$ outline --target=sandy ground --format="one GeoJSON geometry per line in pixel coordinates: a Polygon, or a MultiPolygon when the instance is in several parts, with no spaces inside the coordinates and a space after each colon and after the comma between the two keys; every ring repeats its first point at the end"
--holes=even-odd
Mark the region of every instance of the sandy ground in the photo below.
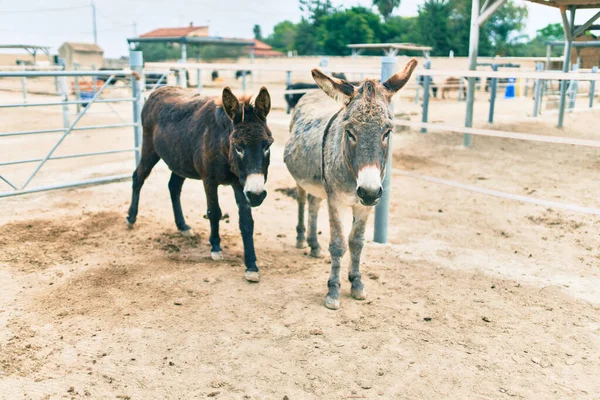
{"type": "MultiPolygon", "coordinates": [[[[216,263],[210,259],[204,194],[201,183],[188,181],[183,190],[184,214],[199,236],[189,239],[176,234],[167,187],[169,172],[161,162],[143,188],[137,227],[129,232],[123,223],[130,196],[130,182],[125,182],[0,199],[0,399],[147,399],[151,398],[292,399],[435,399],[439,398],[508,399],[598,399],[600,359],[600,220],[596,217],[483,196],[406,177],[393,178],[390,245],[366,244],[362,267],[369,298],[365,302],[350,299],[348,282],[342,285],[342,308],[334,312],[323,307],[330,260],[310,258],[295,246],[295,201],[279,190],[295,186],[281,162],[286,126],[272,125],[276,139],[265,204],[254,210],[256,225],[255,241],[263,280],[258,285],[245,282],[236,206],[230,188],[220,189],[222,210],[230,216],[221,223],[225,259],[216,263]]],[[[394,167],[518,194],[600,208],[597,180],[600,150],[477,137],[471,150],[462,148],[460,135],[403,131],[395,135],[394,167]]],[[[132,172],[131,155],[53,162],[39,182],[132,172]]],[[[523,123],[498,123],[494,129],[597,139],[598,112],[567,115],[567,130],[553,129],[553,118],[523,123]]],[[[76,133],[61,151],[94,151],[131,145],[131,130],[76,133]]],[[[57,109],[40,115],[23,109],[2,120],[2,131],[34,129],[63,122],[57,109]]],[[[57,135],[34,139],[16,138],[1,141],[0,158],[38,157],[57,135]]],[[[465,105],[440,102],[432,111],[440,120],[456,122],[465,105]]],[[[120,120],[112,110],[94,109],[87,124],[120,120]]],[[[320,211],[321,244],[327,249],[328,233],[326,209],[320,211]]],[[[24,167],[0,171],[18,180],[28,172],[24,167]]],[[[413,114],[415,105],[405,99],[396,108],[413,114]]],[[[120,105],[116,113],[128,118],[130,106],[120,105]]],[[[273,121],[287,118],[281,110],[274,110],[273,121]]]]}

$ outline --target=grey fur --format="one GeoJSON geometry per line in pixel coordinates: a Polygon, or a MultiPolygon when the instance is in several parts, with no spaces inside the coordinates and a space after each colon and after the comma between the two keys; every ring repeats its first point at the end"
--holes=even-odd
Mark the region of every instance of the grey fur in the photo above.
{"type": "Polygon", "coordinates": [[[320,252],[317,236],[317,216],[321,199],[327,199],[331,236],[329,248],[331,259],[331,273],[328,283],[326,306],[333,309],[339,308],[341,260],[349,246],[351,253],[349,276],[352,285],[351,294],[355,299],[365,299],[366,295],[360,272],[360,259],[364,241],[365,228],[371,209],[382,193],[381,181],[385,173],[385,167],[389,153],[388,149],[389,135],[393,128],[393,115],[390,105],[391,98],[406,82],[416,66],[416,60],[412,59],[402,72],[395,75],[383,84],[378,81],[367,79],[355,88],[345,81],[329,77],[317,70],[313,70],[313,77],[323,91],[310,93],[302,97],[295,109],[290,127],[291,135],[285,147],[284,160],[288,169],[296,181],[299,189],[298,206],[297,247],[304,247],[305,236],[304,211],[308,192],[309,208],[309,229],[308,242],[311,248],[311,255],[318,256],[320,252]],[[347,245],[339,213],[343,206],[352,207],[354,219],[347,245]],[[365,171],[371,167],[369,185],[359,179],[359,171],[366,176],[365,171]],[[379,172],[378,177],[373,177],[374,172],[379,172]],[[338,101],[334,102],[328,96],[338,101]]]}

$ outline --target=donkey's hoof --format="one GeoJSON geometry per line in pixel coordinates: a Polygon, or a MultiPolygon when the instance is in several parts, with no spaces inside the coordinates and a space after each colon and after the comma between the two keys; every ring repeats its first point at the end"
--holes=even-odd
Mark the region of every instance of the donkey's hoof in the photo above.
{"type": "Polygon", "coordinates": [[[329,309],[336,310],[340,308],[340,301],[339,299],[335,299],[328,296],[326,297],[325,306],[329,309]]]}
{"type": "Polygon", "coordinates": [[[317,258],[321,258],[321,249],[319,248],[311,248],[310,255],[310,257],[317,258]]]}
{"type": "Polygon", "coordinates": [[[223,258],[221,250],[217,252],[211,252],[211,256],[212,260],[217,261],[221,260],[223,258]]]}
{"type": "Polygon", "coordinates": [[[357,300],[364,300],[367,298],[367,294],[365,289],[363,288],[352,288],[351,291],[351,297],[357,300]]]}
{"type": "Polygon", "coordinates": [[[194,236],[195,234],[192,228],[189,229],[181,231],[180,232],[183,237],[190,237],[190,238],[194,236]]]}
{"type": "Polygon", "coordinates": [[[246,271],[245,274],[245,279],[249,282],[259,282],[260,280],[259,272],[257,271],[246,271]]]}
{"type": "Polygon", "coordinates": [[[126,226],[128,230],[132,230],[134,227],[134,223],[130,222],[128,217],[126,217],[126,226]]]}
{"type": "Polygon", "coordinates": [[[307,244],[305,240],[297,240],[296,244],[296,248],[299,249],[303,249],[307,247],[307,244]]]}

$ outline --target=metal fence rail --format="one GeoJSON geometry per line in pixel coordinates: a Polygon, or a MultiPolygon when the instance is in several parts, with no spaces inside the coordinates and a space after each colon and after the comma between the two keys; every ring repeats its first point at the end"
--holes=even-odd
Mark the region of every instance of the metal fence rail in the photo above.
{"type": "Polygon", "coordinates": [[[0,176],[0,180],[13,190],[0,192],[0,198],[22,194],[92,184],[108,182],[128,178],[130,174],[124,175],[116,175],[78,181],[42,186],[32,187],[31,183],[48,161],[61,160],[84,157],[91,157],[122,153],[134,153],[136,160],[139,159],[139,135],[141,131],[139,125],[139,116],[137,110],[141,100],[141,89],[137,82],[140,78],[139,72],[132,70],[100,70],[80,71],[48,70],[38,70],[0,71],[0,78],[12,78],[53,77],[59,81],[61,101],[49,102],[27,103],[25,96],[23,103],[0,104],[0,108],[33,107],[41,107],[62,106],[63,127],[59,128],[23,131],[1,132],[0,139],[10,137],[57,133],[61,135],[44,157],[0,162],[1,167],[37,163],[36,167],[23,184],[19,185],[9,179],[5,174],[0,176]],[[122,128],[133,127],[135,147],[131,148],[79,153],[58,156],[54,154],[63,142],[72,132],[77,131],[122,128]],[[108,124],[85,126],[78,126],[79,122],[92,106],[97,103],[103,103],[107,104],[131,102],[134,113],[133,123],[108,124]],[[94,91],[92,98],[85,100],[69,100],[67,77],[75,78],[79,77],[106,78],[103,84],[94,91]],[[118,98],[103,99],[102,94],[116,76],[131,79],[132,97],[118,98]],[[74,120],[70,123],[69,105],[84,106],[74,120]]]}

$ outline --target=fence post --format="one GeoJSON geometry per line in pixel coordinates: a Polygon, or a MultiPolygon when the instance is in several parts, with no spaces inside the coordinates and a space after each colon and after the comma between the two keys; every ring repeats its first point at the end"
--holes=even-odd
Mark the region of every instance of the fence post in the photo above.
{"type": "MultiPolygon", "coordinates": [[[[74,83],[75,97],[78,102],[81,98],[80,93],[79,79],[76,75],[74,78],[74,83]]],[[[77,71],[79,68],[79,63],[75,61],[74,63],[73,61],[73,70],[77,71]]],[[[79,114],[81,110],[81,104],[77,103],[79,104],[76,104],[77,114],[79,114]]]]}
{"type": "MultiPolygon", "coordinates": [[[[93,89],[92,87],[92,89],[94,94],[96,93],[97,89],[97,76],[92,76],[93,89]]],[[[95,71],[97,70],[96,64],[92,64],[92,70],[95,71]]]]}
{"type": "MultiPolygon", "coordinates": [[[[497,86],[498,78],[494,77],[491,79],[490,98],[490,104],[488,120],[489,123],[492,124],[494,120],[495,103],[497,94],[497,86]]],[[[496,72],[498,71],[498,67],[497,63],[492,65],[492,69],[495,73],[496,72]]]]}
{"type": "Polygon", "coordinates": [[[245,93],[246,93],[246,86],[247,88],[246,81],[246,70],[242,70],[242,92],[245,93]]]}
{"type": "MultiPolygon", "coordinates": [[[[542,94],[542,90],[545,82],[540,79],[536,79],[534,87],[535,87],[534,98],[534,104],[533,117],[537,117],[539,114],[541,106],[540,102],[542,94]]],[[[541,72],[543,68],[543,63],[537,63],[536,66],[536,70],[537,72],[541,72]]]]}
{"type": "MultiPolygon", "coordinates": [[[[142,104],[143,99],[142,98],[140,84],[135,77],[131,76],[131,81],[132,86],[133,110],[134,138],[135,154],[135,160],[136,166],[139,164],[141,152],[142,134],[141,118],[142,104]]],[[[130,67],[132,71],[135,71],[142,76],[143,70],[143,53],[140,51],[130,51],[130,67]]]]}
{"type": "Polygon", "coordinates": [[[417,82],[415,98],[414,103],[417,104],[418,104],[420,95],[420,90],[421,84],[419,83],[423,82],[424,83],[423,79],[425,78],[422,76],[417,76],[417,82]]]}
{"type": "MultiPolygon", "coordinates": [[[[424,92],[423,96],[422,113],[422,122],[427,124],[428,120],[428,110],[430,95],[431,75],[422,76],[423,80],[423,84],[424,92]]],[[[428,70],[431,68],[431,63],[430,59],[427,59],[424,64],[424,68],[428,70]]],[[[427,129],[423,127],[421,129],[421,133],[427,133],[427,129]]]]}
{"type": "MultiPolygon", "coordinates": [[[[291,77],[291,71],[286,71],[286,89],[292,84],[291,77]]],[[[286,113],[289,114],[290,114],[291,111],[289,103],[286,100],[286,113]]],[[[286,94],[285,97],[287,99],[288,94],[286,94]]]]}
{"type": "MultiPolygon", "coordinates": [[[[68,92],[69,94],[67,78],[64,76],[59,77],[59,84],[62,98],[64,102],[68,101],[68,92]]],[[[62,107],[63,121],[63,125],[66,130],[70,127],[69,108],[68,104],[63,104],[62,107]]],[[[61,58],[59,61],[60,64],[64,66],[66,65],[65,59],[61,58]]]]}
{"type": "MultiPolygon", "coordinates": [[[[578,88],[577,80],[571,80],[569,83],[569,109],[571,109],[572,110],[575,106],[576,99],[578,88]]],[[[579,65],[578,64],[574,64],[571,71],[575,72],[579,69],[579,65]]]]}
{"type": "Polygon", "coordinates": [[[200,93],[201,93],[202,89],[201,72],[201,71],[198,67],[197,72],[197,92],[200,93]]]}
{"type": "MultiPolygon", "coordinates": [[[[378,204],[375,209],[374,226],[374,241],[378,243],[386,243],[388,235],[388,219],[389,211],[390,189],[390,184],[392,172],[393,144],[393,133],[389,138],[388,157],[383,185],[383,194],[378,204]]],[[[383,57],[381,67],[381,82],[384,82],[392,76],[395,72],[397,62],[396,57],[383,57]]]]}
{"type": "MultiPolygon", "coordinates": [[[[589,104],[589,108],[592,108],[595,94],[595,81],[590,81],[590,85],[589,104]]],[[[598,71],[598,66],[593,66],[591,70],[592,73],[597,73],[598,71]]]]}
{"type": "Polygon", "coordinates": [[[21,79],[22,85],[22,91],[24,103],[27,103],[27,79],[24,75],[21,79]]]}

